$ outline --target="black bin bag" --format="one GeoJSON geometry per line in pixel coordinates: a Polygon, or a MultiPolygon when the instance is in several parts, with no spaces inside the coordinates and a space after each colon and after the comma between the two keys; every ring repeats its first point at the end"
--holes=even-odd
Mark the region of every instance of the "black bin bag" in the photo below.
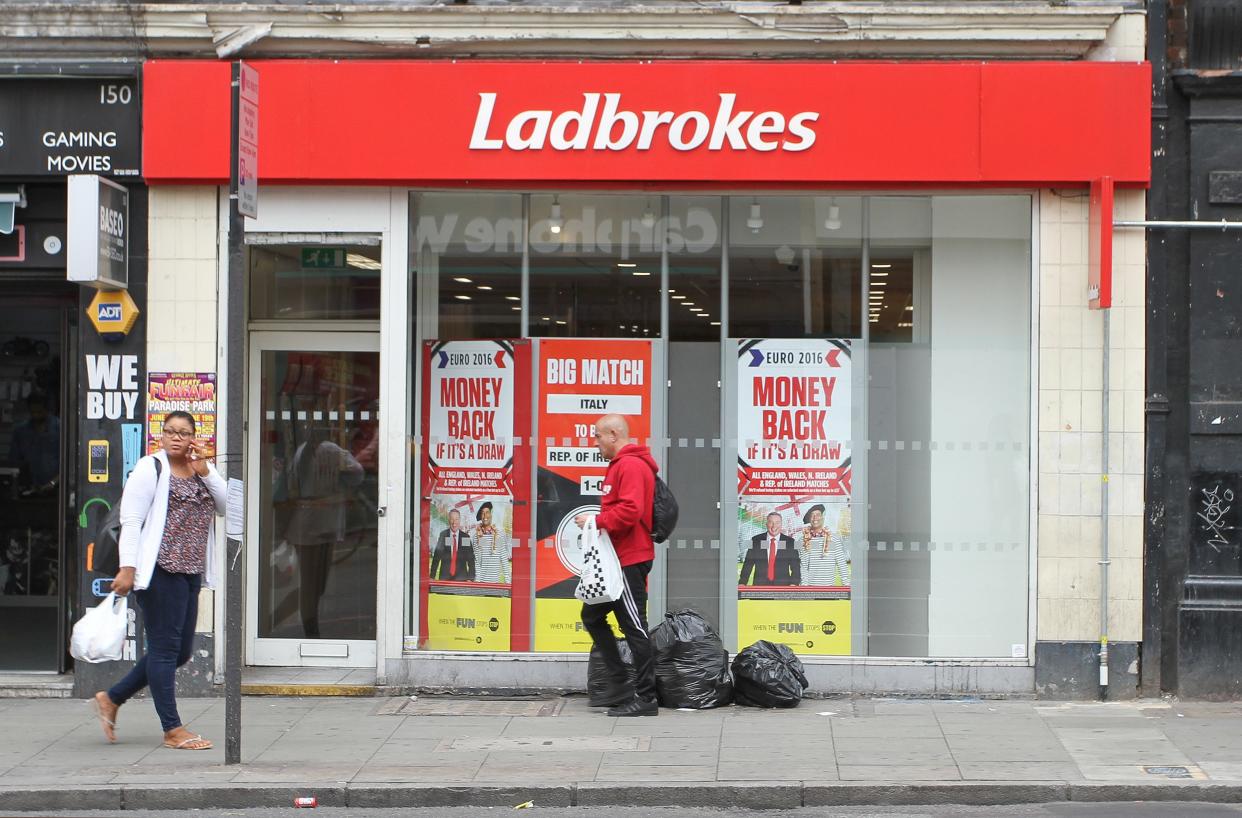
{"type": "Polygon", "coordinates": [[[739,652],[732,664],[735,702],[740,705],[771,708],[785,708],[796,707],[801,700],[808,683],[802,663],[788,646],[764,640],[760,640],[739,652]]]}
{"type": "Polygon", "coordinates": [[[695,611],[688,609],[666,615],[664,621],[651,631],[658,699],[662,706],[677,708],[705,709],[729,705],[733,697],[733,688],[730,676],[728,655],[720,638],[708,622],[695,611]]]}
{"type": "MultiPolygon", "coordinates": [[[[606,695],[611,684],[611,677],[607,666],[598,648],[593,645],[590,652],[588,662],[588,694],[593,700],[606,695]]],[[[632,687],[636,677],[636,673],[628,643],[623,639],[618,639],[617,646],[622,660],[626,666],[626,682],[632,687]]]]}

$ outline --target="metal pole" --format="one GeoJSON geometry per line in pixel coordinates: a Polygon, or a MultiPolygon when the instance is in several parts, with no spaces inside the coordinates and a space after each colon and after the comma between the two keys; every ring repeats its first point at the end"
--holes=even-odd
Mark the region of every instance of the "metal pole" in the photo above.
{"type": "MultiPolygon", "coordinates": [[[[244,371],[244,306],[245,302],[243,244],[244,221],[238,207],[239,187],[238,158],[241,63],[233,61],[231,78],[230,171],[228,247],[226,365],[228,375],[226,443],[224,451],[230,454],[227,460],[228,478],[243,479],[244,463],[242,456],[244,435],[242,419],[244,371]]],[[[241,763],[242,581],[240,559],[244,538],[227,540],[225,599],[225,763],[231,765],[241,763]]]]}
{"type": "Polygon", "coordinates": [[[1242,229],[1242,222],[1220,220],[1222,221],[1158,220],[1150,220],[1146,221],[1113,221],[1114,228],[1141,228],[1164,229],[1186,229],[1237,230],[1242,229]]]}
{"type": "Polygon", "coordinates": [[[1100,638],[1099,671],[1100,699],[1107,698],[1109,647],[1108,641],[1109,587],[1109,566],[1110,562],[1108,538],[1109,526],[1109,435],[1110,431],[1109,418],[1110,409],[1109,400],[1110,381],[1109,377],[1110,357],[1110,310],[1104,308],[1103,315],[1102,426],[1101,531],[1100,558],[1100,638]]]}

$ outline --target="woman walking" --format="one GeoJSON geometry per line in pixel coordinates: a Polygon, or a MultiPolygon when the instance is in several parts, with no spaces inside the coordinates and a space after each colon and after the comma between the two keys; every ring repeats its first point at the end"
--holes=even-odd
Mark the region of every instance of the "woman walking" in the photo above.
{"type": "Polygon", "coordinates": [[[195,421],[189,413],[173,410],[165,419],[160,452],[140,459],[126,484],[121,501],[120,570],[112,584],[113,591],[122,596],[133,592],[144,615],[147,650],[131,671],[109,690],[96,693],[93,700],[107,740],[114,742],[118,708],[144,687],[148,687],[164,731],[164,746],[174,749],[203,750],[213,747],[211,742],[183,727],[175,702],[175,671],[191,659],[201,586],[213,587],[216,573],[214,539],[215,516],[226,511],[227,483],[200,453],[195,439],[195,421]]]}

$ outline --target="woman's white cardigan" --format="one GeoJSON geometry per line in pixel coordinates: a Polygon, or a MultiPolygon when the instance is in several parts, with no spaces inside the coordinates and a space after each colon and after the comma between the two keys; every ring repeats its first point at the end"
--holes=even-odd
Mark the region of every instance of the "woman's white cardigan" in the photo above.
{"type": "MultiPolygon", "coordinates": [[[[147,589],[156,565],[167,516],[171,469],[165,452],[161,451],[139,459],[125,486],[120,505],[121,533],[118,546],[121,567],[135,567],[134,589],[147,589]],[[162,467],[157,474],[155,459],[160,458],[162,467]]],[[[225,513],[227,502],[227,484],[212,465],[208,463],[208,474],[202,478],[213,499],[217,515],[225,513]]],[[[205,587],[214,587],[216,582],[215,521],[208,532],[204,580],[205,587]]]]}

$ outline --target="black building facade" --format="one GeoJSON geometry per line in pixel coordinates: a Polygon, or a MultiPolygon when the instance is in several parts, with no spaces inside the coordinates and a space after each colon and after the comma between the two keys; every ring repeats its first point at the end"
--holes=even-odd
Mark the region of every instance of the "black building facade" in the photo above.
{"type": "Polygon", "coordinates": [[[1167,224],[1149,226],[1147,345],[1145,609],[1141,691],[1146,694],[1174,693],[1193,698],[1232,698],[1242,694],[1242,530],[1238,523],[1242,490],[1242,313],[1242,212],[1242,4],[1233,0],[1162,0],[1149,7],[1149,53],[1153,68],[1153,171],[1147,218],[1167,224]],[[1226,227],[1209,227],[1205,222],[1227,222],[1226,227]]]}

